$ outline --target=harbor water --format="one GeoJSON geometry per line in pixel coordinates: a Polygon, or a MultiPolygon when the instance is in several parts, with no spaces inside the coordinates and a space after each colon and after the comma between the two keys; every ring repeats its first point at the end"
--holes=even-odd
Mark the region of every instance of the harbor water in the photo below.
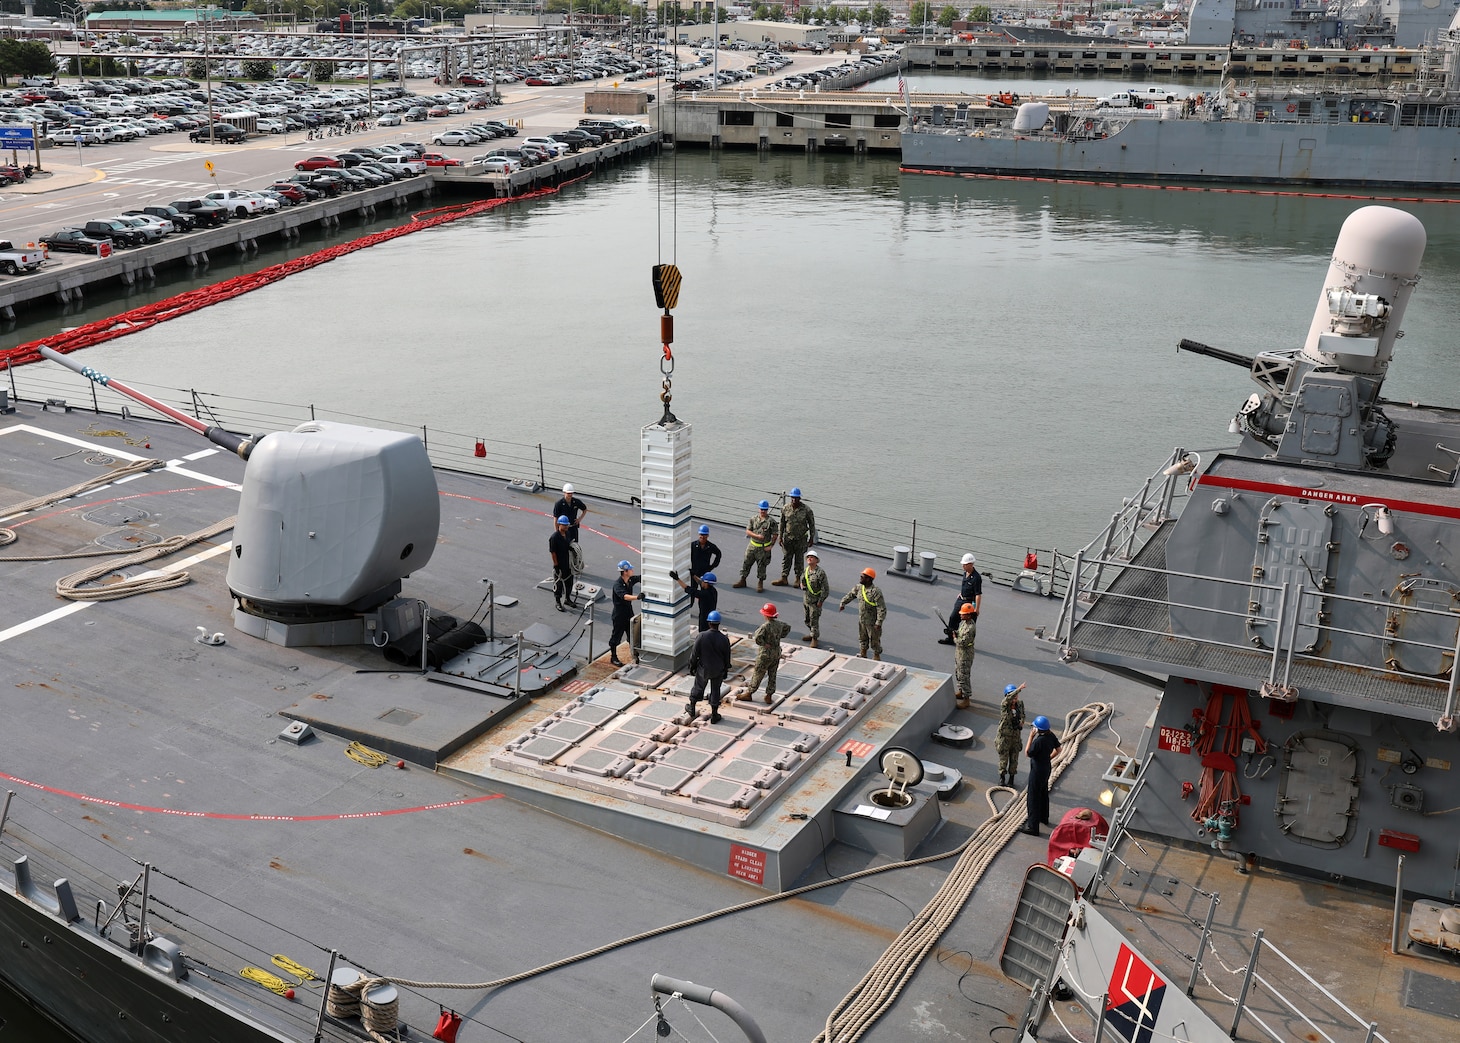
{"type": "MultiPolygon", "coordinates": [[[[595,460],[619,473],[636,458],[638,428],[659,418],[661,345],[648,269],[657,260],[676,261],[685,275],[676,321],[673,410],[693,425],[698,498],[734,505],[798,484],[810,501],[1017,545],[1071,549],[1084,541],[1176,444],[1199,449],[1224,445],[1228,420],[1253,388],[1241,369],[1175,352],[1182,336],[1243,353],[1298,345],[1307,332],[1338,226],[1361,201],[1109,188],[899,175],[895,160],[867,156],[685,152],[606,173],[561,194],[359,252],[308,273],[86,352],[89,364],[130,382],[213,391],[273,402],[308,402],[354,414],[580,453],[572,477],[591,490],[595,460]]],[[[1425,220],[1431,243],[1386,394],[1430,400],[1460,377],[1460,350],[1451,334],[1460,315],[1460,209],[1400,203],[1425,220]]]]}

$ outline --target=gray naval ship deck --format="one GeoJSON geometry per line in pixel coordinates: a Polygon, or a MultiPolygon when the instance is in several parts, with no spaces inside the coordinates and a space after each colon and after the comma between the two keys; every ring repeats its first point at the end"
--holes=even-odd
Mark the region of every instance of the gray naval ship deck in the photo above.
{"type": "MultiPolygon", "coordinates": [[[[434,982],[494,982],[618,940],[824,880],[829,886],[713,918],[487,991],[401,988],[400,1015],[417,1039],[429,1034],[442,1004],[466,1016],[460,1040],[624,1040],[654,1033],[650,975],[665,971],[735,996],[774,1040],[815,1039],[832,1011],[952,877],[960,848],[988,818],[997,697],[1006,681],[1028,682],[1029,711],[1055,718],[1098,700],[1117,707],[1056,786],[1055,813],[1093,803],[1113,760],[1135,742],[1153,702],[1149,691],[1107,673],[1058,663],[1030,638],[1055,612],[1052,600],[986,587],[972,711],[950,711],[947,650],[934,643],[953,588],[888,576],[887,656],[907,672],[874,711],[827,735],[824,755],[742,826],[721,801],[698,821],[609,791],[546,792],[559,783],[501,769],[508,744],[564,724],[609,677],[600,612],[594,660],[561,665],[568,685],[526,701],[430,682],[366,649],[283,648],[236,632],[224,578],[227,532],[127,574],[185,563],[191,583],[113,602],[59,600],[56,581],[86,562],[56,560],[88,545],[142,546],[230,518],[244,465],[166,423],[46,409],[26,400],[0,419],[0,503],[13,504],[69,487],[139,455],[167,461],[164,467],[2,520],[19,534],[0,564],[0,662],[5,663],[3,787],[16,791],[0,833],[6,866],[25,856],[34,885],[69,878],[82,923],[7,912],[0,928],[0,975],[67,1023],[101,1025],[88,1040],[315,1039],[321,991],[272,960],[277,953],[324,976],[331,950],[366,972],[434,982]],[[904,852],[837,833],[827,795],[870,789],[874,755],[899,728],[921,756],[964,776],[908,866],[854,881],[840,878],[901,859],[904,852]],[[75,931],[116,914],[119,881],[137,881],[142,863],[150,863],[147,927],[180,944],[194,998],[168,1005],[113,995],[109,958],[50,961],[75,931]],[[742,828],[801,868],[782,881],[702,850],[742,828]],[[966,750],[927,742],[931,709],[974,732],[966,750]],[[352,737],[407,764],[372,767],[348,756],[352,737]],[[252,966],[296,985],[292,999],[273,994],[242,973],[252,966]],[[314,720],[318,738],[299,746],[280,737],[292,717],[314,720]],[[197,1020],[214,1002],[236,1013],[237,1030],[197,1020]]],[[[1454,1030],[1456,970],[1378,952],[1388,901],[1278,872],[1236,878],[1221,855],[1128,841],[1107,904],[1183,979],[1211,891],[1223,894],[1197,999],[1223,1009],[1258,925],[1363,1017],[1356,1023],[1334,1007],[1308,1014],[1332,1040],[1361,1040],[1372,1016],[1392,1041],[1454,1030]]],[[[1015,834],[1016,814],[980,859],[988,867],[909,979],[886,978],[897,998],[883,1019],[843,1039],[1013,1039],[1029,993],[1002,974],[999,951],[1027,866],[1045,859],[1045,840],[1015,834]]],[[[438,471],[443,532],[434,559],[405,585],[437,610],[472,615],[492,580],[498,635],[527,632],[549,647],[560,633],[582,660],[588,640],[538,586],[546,572],[544,518],[553,498],[473,476],[438,471]]],[[[595,499],[584,538],[588,578],[606,579],[636,541],[637,511],[595,499]]],[[[721,1013],[664,1000],[675,1039],[736,1038],[721,1013]]],[[[767,599],[795,620],[799,593],[730,591],[719,606],[742,635],[767,599]]],[[[641,707],[677,706],[676,683],[646,661],[641,707]]],[[[837,593],[872,557],[828,548],[824,561],[837,593]]],[[[827,615],[824,643],[840,656],[855,650],[854,614],[827,615]]],[[[1249,1007],[1307,1039],[1308,1023],[1255,989],[1249,1007]]],[[[1094,1039],[1094,1027],[1068,1002],[1054,1007],[1074,1039],[1094,1039]]],[[[359,1027],[324,1018],[323,1039],[361,1039],[359,1027]]],[[[146,977],[166,984],[175,966],[152,951],[146,977]]],[[[551,659],[529,652],[529,669],[559,670],[551,659]]],[[[765,712],[739,703],[732,723],[765,712]]],[[[738,559],[732,524],[720,543],[738,559]]],[[[135,892],[123,921],[142,912],[135,892]]],[[[20,874],[0,869],[7,891],[20,874]]]]}

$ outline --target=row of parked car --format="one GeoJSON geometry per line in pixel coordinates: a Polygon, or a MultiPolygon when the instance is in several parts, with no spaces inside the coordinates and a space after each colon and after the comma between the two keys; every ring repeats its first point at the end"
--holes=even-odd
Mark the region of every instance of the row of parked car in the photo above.
{"type": "MultiPolygon", "coordinates": [[[[112,217],[92,220],[45,235],[39,242],[49,250],[108,255],[112,249],[145,245],[170,235],[213,226],[352,191],[380,186],[402,178],[415,176],[433,167],[461,166],[463,161],[430,151],[420,142],[406,141],[369,146],[359,145],[338,154],[310,156],[295,163],[295,173],[258,190],[222,189],[161,205],[144,206],[112,217]]],[[[471,163],[483,165],[487,173],[508,173],[615,139],[637,135],[651,128],[630,118],[588,119],[581,120],[580,127],[548,135],[527,137],[507,147],[473,157],[471,163]]],[[[518,137],[519,128],[500,121],[485,121],[460,130],[471,132],[471,143],[518,137]]]]}

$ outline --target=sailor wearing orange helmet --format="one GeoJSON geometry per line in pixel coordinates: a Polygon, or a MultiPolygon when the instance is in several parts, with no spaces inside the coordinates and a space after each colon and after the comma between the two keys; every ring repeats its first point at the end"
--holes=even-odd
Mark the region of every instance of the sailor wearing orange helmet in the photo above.
{"type": "Polygon", "coordinates": [[[843,610],[854,598],[858,600],[858,625],[860,656],[866,657],[870,648],[873,659],[880,660],[882,653],[881,634],[887,611],[885,597],[875,583],[876,571],[870,567],[863,570],[859,579],[859,583],[844,595],[839,604],[839,611],[843,610]]]}

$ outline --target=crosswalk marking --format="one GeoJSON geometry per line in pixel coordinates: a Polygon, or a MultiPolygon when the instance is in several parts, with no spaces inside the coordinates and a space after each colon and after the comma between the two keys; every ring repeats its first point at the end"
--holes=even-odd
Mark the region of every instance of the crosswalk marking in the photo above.
{"type": "Polygon", "coordinates": [[[148,187],[201,189],[209,187],[206,183],[140,178],[121,176],[114,177],[109,176],[107,180],[112,183],[148,187]]]}

